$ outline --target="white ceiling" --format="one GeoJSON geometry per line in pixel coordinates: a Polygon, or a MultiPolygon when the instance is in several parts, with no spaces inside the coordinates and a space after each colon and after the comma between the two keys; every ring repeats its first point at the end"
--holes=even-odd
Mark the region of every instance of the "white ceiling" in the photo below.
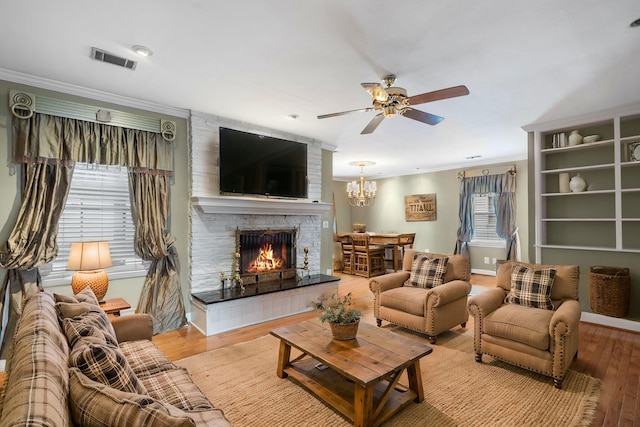
{"type": "Polygon", "coordinates": [[[404,0],[390,1],[368,0],[244,0],[240,1],[172,0],[115,0],[101,3],[89,0],[33,0],[4,2],[0,27],[0,68],[165,105],[209,113],[323,141],[337,147],[334,157],[334,178],[345,179],[356,177],[360,170],[347,163],[360,160],[376,161],[376,165],[365,169],[365,175],[372,178],[472,166],[526,158],[526,136],[521,126],[537,121],[577,115],[640,100],[640,27],[630,28],[629,24],[640,17],[639,0],[500,0],[468,1],[404,0]],[[445,117],[443,122],[434,127],[403,117],[386,118],[372,135],[359,134],[376,113],[358,113],[318,121],[317,115],[367,107],[372,101],[360,82],[376,82],[389,72],[398,75],[397,84],[413,95],[462,84],[468,87],[471,95],[420,105],[415,108],[445,117]],[[88,58],[92,46],[139,61],[135,72],[88,58]],[[147,45],[155,53],[149,58],[139,58],[130,50],[133,44],[147,45]],[[298,120],[287,120],[289,114],[299,114],[298,120]],[[472,161],[464,158],[477,155],[482,157],[472,161]]]}

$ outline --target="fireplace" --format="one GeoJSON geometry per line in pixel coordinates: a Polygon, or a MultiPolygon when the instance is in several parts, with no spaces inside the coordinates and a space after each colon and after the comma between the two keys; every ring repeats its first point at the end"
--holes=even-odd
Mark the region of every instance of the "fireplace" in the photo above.
{"type": "Polygon", "coordinates": [[[262,282],[277,281],[296,277],[297,229],[270,230],[236,230],[236,246],[239,257],[238,262],[239,274],[245,285],[262,282]]]}

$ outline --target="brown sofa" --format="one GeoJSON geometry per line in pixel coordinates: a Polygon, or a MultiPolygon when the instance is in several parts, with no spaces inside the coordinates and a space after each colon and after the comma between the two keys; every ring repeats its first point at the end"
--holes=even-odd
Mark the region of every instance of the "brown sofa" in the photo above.
{"type": "Polygon", "coordinates": [[[581,312],[578,300],[579,278],[579,267],[574,265],[540,265],[508,261],[499,267],[496,279],[497,288],[488,289],[469,299],[469,310],[474,319],[474,345],[477,361],[481,362],[484,353],[517,366],[552,377],[556,388],[561,388],[564,376],[578,350],[578,328],[581,312]],[[550,295],[554,310],[504,302],[511,288],[513,266],[522,265],[532,269],[552,268],[556,270],[550,295]]]}
{"type": "Polygon", "coordinates": [[[379,327],[383,319],[394,324],[426,334],[432,343],[435,343],[438,335],[459,324],[464,327],[468,319],[467,298],[471,290],[469,257],[465,255],[449,255],[420,252],[409,248],[405,253],[403,259],[403,271],[394,272],[370,279],[369,286],[374,295],[374,314],[379,327]],[[409,279],[413,260],[416,254],[432,258],[448,257],[448,262],[444,276],[443,284],[429,288],[404,286],[405,282],[409,279]]]}
{"type": "Polygon", "coordinates": [[[153,328],[151,316],[139,314],[119,317],[111,323],[100,308],[91,290],[87,288],[75,297],[57,296],[47,292],[35,292],[27,296],[7,357],[5,386],[0,393],[0,426],[48,426],[57,427],[73,425],[92,426],[231,426],[220,409],[216,409],[192,381],[187,371],[175,365],[150,341],[153,328]]]}

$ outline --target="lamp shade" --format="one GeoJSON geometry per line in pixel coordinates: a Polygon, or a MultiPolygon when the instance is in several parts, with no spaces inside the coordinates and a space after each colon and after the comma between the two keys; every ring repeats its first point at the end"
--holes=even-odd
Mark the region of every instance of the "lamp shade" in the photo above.
{"type": "Polygon", "coordinates": [[[101,269],[112,266],[112,262],[108,242],[104,241],[100,242],[76,242],[71,244],[71,247],[67,266],[67,270],[84,271],[88,271],[101,269]]]}

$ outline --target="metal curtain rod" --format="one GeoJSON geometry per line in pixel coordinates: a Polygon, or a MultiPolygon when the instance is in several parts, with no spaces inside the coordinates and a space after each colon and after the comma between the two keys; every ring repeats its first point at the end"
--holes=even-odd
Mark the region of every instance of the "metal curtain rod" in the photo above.
{"type": "Polygon", "coordinates": [[[513,174],[514,176],[517,172],[515,164],[510,166],[499,166],[488,168],[466,170],[458,172],[457,179],[460,181],[465,178],[480,176],[491,175],[497,175],[507,173],[513,174]]]}

